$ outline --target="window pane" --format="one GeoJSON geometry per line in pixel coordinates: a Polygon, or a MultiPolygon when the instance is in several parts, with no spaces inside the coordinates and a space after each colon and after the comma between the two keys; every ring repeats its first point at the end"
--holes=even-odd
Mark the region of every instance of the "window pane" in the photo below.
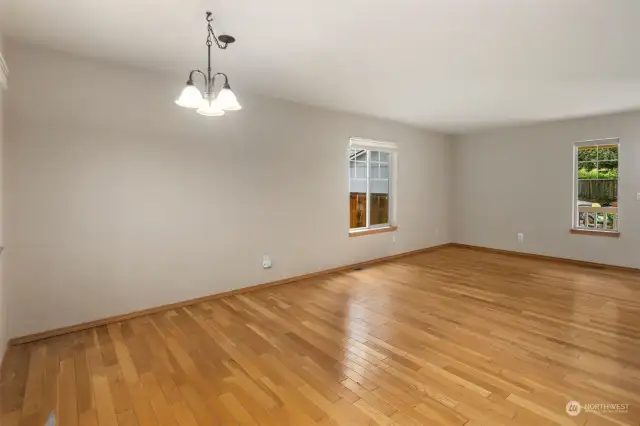
{"type": "Polygon", "coordinates": [[[600,161],[598,165],[598,178],[601,179],[614,179],[614,180],[618,178],[618,161],[600,161]]]}
{"type": "Polygon", "coordinates": [[[366,227],[366,193],[354,192],[350,192],[350,229],[358,228],[366,227]]]}
{"type": "Polygon", "coordinates": [[[578,178],[576,190],[577,194],[577,226],[583,228],[609,230],[618,230],[618,160],[619,152],[618,145],[600,145],[589,147],[579,147],[577,151],[578,155],[578,178]]]}
{"type": "Polygon", "coordinates": [[[384,179],[388,179],[389,177],[389,168],[388,164],[381,164],[380,167],[380,178],[384,179]]]}
{"type": "Polygon", "coordinates": [[[371,212],[370,221],[371,225],[389,224],[389,199],[388,194],[371,194],[371,212]]]}
{"type": "Polygon", "coordinates": [[[618,160],[618,145],[604,145],[598,147],[598,160],[601,161],[605,160],[607,161],[614,160],[618,160]]]}
{"type": "Polygon", "coordinates": [[[370,225],[376,225],[385,224],[389,223],[389,180],[378,179],[370,181],[370,225]]]}
{"type": "Polygon", "coordinates": [[[579,162],[590,161],[597,161],[598,157],[597,159],[598,153],[597,146],[590,146],[588,147],[579,147],[578,150],[578,160],[579,162]]]}
{"type": "Polygon", "coordinates": [[[350,149],[350,158],[351,160],[360,161],[366,161],[366,150],[356,149],[350,149]]]}
{"type": "Polygon", "coordinates": [[[380,168],[379,163],[372,163],[370,166],[370,178],[373,179],[379,179],[380,177],[380,171],[379,173],[380,168]]]}
{"type": "Polygon", "coordinates": [[[578,181],[577,196],[578,194],[578,206],[597,207],[598,204],[600,207],[611,206],[618,201],[618,180],[594,180],[582,180],[578,181]]]}
{"type": "Polygon", "coordinates": [[[578,162],[578,179],[598,179],[597,166],[597,162],[578,162]]]}
{"type": "Polygon", "coordinates": [[[350,159],[349,165],[350,169],[350,229],[366,228],[368,224],[372,226],[389,224],[390,220],[389,194],[390,190],[389,175],[389,163],[391,155],[387,153],[376,151],[358,150],[354,149],[349,151],[350,159]],[[366,180],[368,172],[370,179],[366,180]],[[371,219],[367,224],[367,217],[371,219]]]}
{"type": "Polygon", "coordinates": [[[588,221],[587,222],[588,217],[587,213],[583,212],[579,212],[578,217],[578,227],[587,227],[588,221]]]}

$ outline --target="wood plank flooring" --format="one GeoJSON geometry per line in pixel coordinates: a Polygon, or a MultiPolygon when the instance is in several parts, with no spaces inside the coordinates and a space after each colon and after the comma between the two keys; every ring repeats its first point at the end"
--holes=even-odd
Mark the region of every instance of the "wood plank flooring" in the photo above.
{"type": "Polygon", "coordinates": [[[247,293],[10,348],[1,375],[1,426],[41,426],[53,410],[60,426],[314,425],[400,424],[417,425],[640,425],[640,274],[449,247],[364,268],[247,293]],[[571,399],[584,404],[629,404],[624,413],[583,412],[572,418],[564,409],[571,399]]]}

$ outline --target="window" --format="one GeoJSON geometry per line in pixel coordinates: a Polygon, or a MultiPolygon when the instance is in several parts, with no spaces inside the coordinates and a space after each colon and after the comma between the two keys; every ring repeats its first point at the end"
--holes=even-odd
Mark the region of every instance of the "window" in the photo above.
{"type": "Polygon", "coordinates": [[[575,158],[576,170],[574,194],[574,229],[594,231],[602,231],[614,233],[618,232],[618,179],[619,143],[618,139],[601,140],[577,143],[575,147],[575,158]]]}
{"type": "Polygon", "coordinates": [[[363,146],[354,144],[353,140],[348,152],[349,158],[350,221],[350,231],[361,231],[377,229],[392,228],[392,212],[390,200],[391,192],[390,181],[393,153],[376,146],[363,146]]]}

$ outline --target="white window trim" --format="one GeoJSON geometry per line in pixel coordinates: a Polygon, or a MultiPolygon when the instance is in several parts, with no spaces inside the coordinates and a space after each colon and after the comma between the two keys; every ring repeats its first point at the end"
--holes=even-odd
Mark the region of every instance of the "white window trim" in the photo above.
{"type": "Polygon", "coordinates": [[[7,89],[8,87],[8,80],[9,72],[8,67],[3,57],[1,51],[0,54],[0,89],[7,89]]]}
{"type": "Polygon", "coordinates": [[[572,208],[573,214],[572,225],[572,229],[578,231],[595,231],[615,234],[620,232],[620,198],[619,193],[621,184],[620,177],[620,161],[621,155],[620,138],[617,137],[613,138],[608,138],[575,142],[573,149],[574,164],[573,177],[573,191],[572,208]],[[607,230],[603,229],[597,229],[579,226],[578,201],[578,181],[579,183],[578,174],[579,164],[578,157],[578,148],[586,146],[594,146],[597,145],[618,145],[618,187],[617,216],[618,216],[616,229],[607,230]]]}
{"type": "MultiPolygon", "coordinates": [[[[355,149],[362,149],[366,150],[367,177],[366,178],[366,197],[367,201],[366,218],[366,226],[359,228],[349,228],[349,234],[356,234],[365,231],[397,227],[396,218],[397,211],[396,206],[397,171],[398,155],[398,144],[391,142],[379,141],[351,136],[348,150],[355,149]],[[371,151],[387,152],[389,155],[388,165],[389,169],[388,177],[389,183],[389,223],[372,225],[370,223],[370,191],[371,161],[370,159],[371,151]]],[[[350,190],[350,183],[348,180],[348,190],[350,190]]]]}
{"type": "Polygon", "coordinates": [[[392,142],[378,141],[374,140],[355,137],[351,137],[349,148],[359,148],[363,149],[389,152],[390,151],[395,152],[398,148],[397,144],[392,142]]]}

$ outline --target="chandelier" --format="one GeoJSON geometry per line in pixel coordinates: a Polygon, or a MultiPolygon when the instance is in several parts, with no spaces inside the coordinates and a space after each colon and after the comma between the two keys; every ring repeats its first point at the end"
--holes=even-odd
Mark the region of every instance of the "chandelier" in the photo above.
{"type": "Polygon", "coordinates": [[[180,106],[188,108],[197,108],[196,112],[204,116],[221,116],[225,114],[225,111],[233,111],[242,109],[230,87],[227,75],[223,73],[211,74],[211,48],[214,41],[219,49],[224,50],[232,43],[235,42],[235,38],[229,35],[221,35],[217,38],[211,26],[213,19],[211,12],[206,12],[207,29],[208,33],[206,43],[208,51],[208,63],[207,74],[198,69],[191,71],[185,86],[175,103],[180,106]],[[202,75],[205,81],[205,92],[204,97],[193,81],[194,74],[198,74],[202,75]],[[214,90],[216,79],[218,77],[223,77],[223,82],[221,90],[216,94],[214,90]]]}

